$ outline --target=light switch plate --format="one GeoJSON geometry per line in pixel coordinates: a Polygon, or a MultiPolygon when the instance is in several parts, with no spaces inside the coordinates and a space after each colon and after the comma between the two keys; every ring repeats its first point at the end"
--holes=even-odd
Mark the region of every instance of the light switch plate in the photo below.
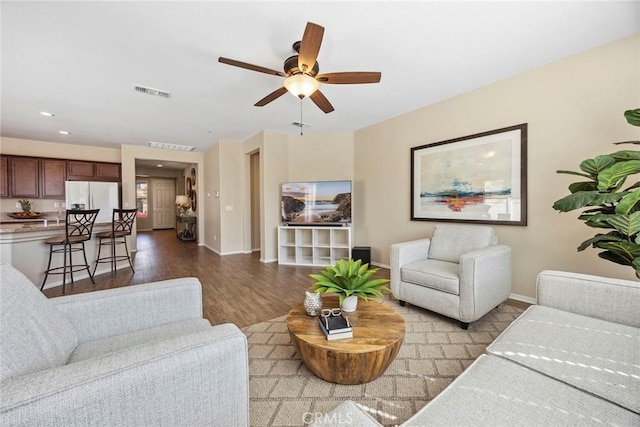
{"type": "Polygon", "coordinates": [[[227,205],[226,207],[226,211],[233,211],[234,209],[234,207],[230,205],[227,205]]]}

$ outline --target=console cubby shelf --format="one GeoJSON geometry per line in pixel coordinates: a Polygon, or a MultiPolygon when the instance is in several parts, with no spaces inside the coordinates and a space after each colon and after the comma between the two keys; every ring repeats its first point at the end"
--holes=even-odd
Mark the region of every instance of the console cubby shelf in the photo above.
{"type": "Polygon", "coordinates": [[[278,263],[289,265],[324,266],[333,264],[341,259],[351,259],[351,227],[343,227],[280,226],[278,230],[278,263]]]}

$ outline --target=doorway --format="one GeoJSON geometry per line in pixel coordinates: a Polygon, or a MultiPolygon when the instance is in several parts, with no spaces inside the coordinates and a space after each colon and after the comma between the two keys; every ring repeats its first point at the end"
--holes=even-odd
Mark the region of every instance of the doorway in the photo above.
{"type": "Polygon", "coordinates": [[[173,179],[152,179],[153,197],[153,229],[166,229],[175,227],[175,214],[176,181],[173,179]]]}

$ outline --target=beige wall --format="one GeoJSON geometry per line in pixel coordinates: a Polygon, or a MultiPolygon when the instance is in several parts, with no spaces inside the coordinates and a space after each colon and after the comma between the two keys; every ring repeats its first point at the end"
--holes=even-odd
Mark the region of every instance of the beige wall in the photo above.
{"type": "Polygon", "coordinates": [[[7,155],[15,155],[56,158],[93,161],[112,162],[121,163],[121,150],[119,149],[70,144],[58,143],[43,141],[2,137],[0,137],[0,153],[7,155]]]}
{"type": "Polygon", "coordinates": [[[243,243],[244,239],[243,230],[244,206],[244,194],[242,190],[244,187],[244,173],[245,169],[242,161],[243,145],[233,142],[220,142],[220,224],[221,254],[243,253],[243,243]]]}
{"type": "Polygon", "coordinates": [[[280,186],[282,182],[288,180],[288,157],[289,143],[287,135],[265,131],[263,147],[261,154],[261,170],[262,192],[261,202],[262,222],[261,226],[262,244],[261,261],[266,262],[272,262],[277,261],[277,226],[281,224],[280,195],[280,186]]]}
{"type": "MultiPolygon", "coordinates": [[[[221,176],[219,185],[226,190],[220,192],[221,242],[220,254],[225,254],[242,252],[247,253],[253,249],[251,234],[253,229],[251,211],[251,157],[259,152],[259,176],[258,180],[260,211],[260,222],[259,227],[261,247],[261,259],[264,263],[277,261],[277,228],[281,223],[280,196],[280,184],[286,181],[297,181],[353,179],[353,132],[318,135],[291,135],[268,131],[264,131],[257,134],[240,144],[231,142],[219,144],[221,153],[218,162],[221,176]],[[227,211],[225,206],[233,206],[233,211],[227,211]]],[[[213,244],[206,240],[205,244],[213,248],[213,244]]],[[[213,154],[208,152],[207,156],[213,160],[213,154]]],[[[207,168],[213,164],[207,159],[207,168]]]]}
{"type": "Polygon", "coordinates": [[[288,135],[288,157],[289,169],[288,180],[295,181],[338,180],[352,180],[354,163],[354,132],[345,132],[315,135],[288,135]]]}
{"type": "Polygon", "coordinates": [[[206,197],[200,197],[200,204],[204,205],[205,213],[204,219],[205,231],[201,238],[205,246],[219,254],[221,249],[220,242],[220,198],[215,196],[217,191],[219,195],[220,185],[220,143],[217,143],[204,154],[204,178],[207,189],[206,197]]]}
{"type": "Polygon", "coordinates": [[[536,274],[543,269],[557,269],[633,279],[632,270],[600,259],[593,250],[577,253],[576,246],[596,233],[576,220],[578,213],[559,214],[551,208],[554,202],[568,193],[567,186],[575,177],[555,174],[558,169],[577,169],[581,159],[618,150],[611,142],[640,138],[639,128],[628,125],[622,115],[625,110],[640,107],[640,37],[636,35],[586,52],[355,132],[355,218],[356,244],[372,246],[373,262],[389,265],[389,246],[393,243],[431,235],[435,222],[410,221],[410,148],[422,145],[528,122],[528,226],[495,226],[499,239],[513,248],[513,293],[534,299],[536,274]]]}

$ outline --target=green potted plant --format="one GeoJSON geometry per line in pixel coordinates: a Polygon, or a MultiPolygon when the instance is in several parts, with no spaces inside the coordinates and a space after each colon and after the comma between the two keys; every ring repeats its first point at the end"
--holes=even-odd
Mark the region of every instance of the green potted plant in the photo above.
{"type": "Polygon", "coordinates": [[[310,274],[309,276],[317,281],[309,288],[318,293],[338,293],[341,309],[346,312],[352,312],[356,310],[358,297],[362,298],[366,300],[370,298],[377,299],[381,299],[383,291],[389,291],[385,284],[391,282],[387,279],[372,279],[379,269],[377,268],[370,269],[368,264],[363,265],[361,260],[354,261],[353,259],[347,260],[342,259],[338,261],[333,265],[328,266],[318,274],[310,274]]]}
{"type": "MultiPolygon", "coordinates": [[[[580,172],[558,170],[557,173],[576,175],[587,179],[569,185],[570,194],[554,203],[553,208],[561,212],[567,212],[578,209],[585,209],[578,218],[588,226],[603,230],[612,230],[605,233],[598,233],[593,237],[586,240],[577,248],[580,252],[590,246],[602,250],[598,256],[609,261],[634,268],[636,276],[640,279],[640,182],[627,183],[627,178],[640,173],[640,151],[623,150],[589,159],[580,163],[580,172]]],[[[625,111],[624,115],[628,123],[635,126],[640,126],[640,109],[625,111]]],[[[626,141],[613,144],[640,144],[640,141],[626,141]]]]}
{"type": "Polygon", "coordinates": [[[30,212],[31,210],[31,202],[27,199],[21,199],[23,200],[19,200],[20,205],[23,212],[30,212]]]}

